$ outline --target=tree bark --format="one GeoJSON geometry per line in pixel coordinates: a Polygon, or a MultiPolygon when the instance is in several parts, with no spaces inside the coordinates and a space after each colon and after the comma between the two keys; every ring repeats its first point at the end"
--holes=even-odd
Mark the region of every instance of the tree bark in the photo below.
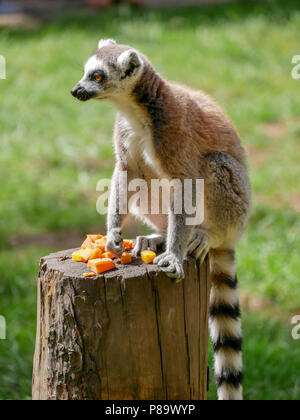
{"type": "Polygon", "coordinates": [[[76,263],[71,260],[71,251],[64,251],[41,259],[38,287],[38,306],[36,347],[34,359],[33,386],[33,400],[205,400],[207,391],[208,304],[209,296],[208,269],[207,263],[199,267],[193,258],[185,262],[186,280],[176,285],[153,265],[145,265],[138,258],[129,266],[118,265],[117,269],[95,278],[84,278],[83,273],[87,271],[85,264],[76,263]]]}

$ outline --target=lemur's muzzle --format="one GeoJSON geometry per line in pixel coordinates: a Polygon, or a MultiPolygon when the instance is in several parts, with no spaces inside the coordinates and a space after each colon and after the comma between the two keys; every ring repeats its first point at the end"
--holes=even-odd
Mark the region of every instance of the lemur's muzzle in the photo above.
{"type": "Polygon", "coordinates": [[[71,91],[71,93],[73,96],[79,100],[84,101],[86,101],[90,99],[94,96],[94,93],[89,92],[84,88],[80,85],[76,85],[71,91]]]}

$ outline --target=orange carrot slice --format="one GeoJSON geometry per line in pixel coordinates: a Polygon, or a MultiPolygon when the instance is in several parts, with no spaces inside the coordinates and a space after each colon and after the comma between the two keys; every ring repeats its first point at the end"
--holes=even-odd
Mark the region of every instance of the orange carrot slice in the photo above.
{"type": "Polygon", "coordinates": [[[104,252],[101,257],[98,258],[108,258],[113,260],[117,258],[118,257],[114,254],[108,251],[106,252],[104,252]]]}
{"type": "Polygon", "coordinates": [[[103,258],[103,259],[90,260],[87,265],[93,272],[97,274],[101,274],[107,271],[111,270],[115,268],[115,264],[111,259],[107,258],[103,258]]]}
{"type": "Polygon", "coordinates": [[[82,275],[86,278],[94,277],[96,274],[94,273],[85,273],[82,275]]]}
{"type": "Polygon", "coordinates": [[[133,248],[133,240],[131,240],[125,239],[123,242],[123,247],[125,250],[129,250],[133,248]]]}
{"type": "Polygon", "coordinates": [[[126,265],[132,263],[132,255],[126,252],[124,252],[121,257],[120,260],[121,264],[126,265]]]}

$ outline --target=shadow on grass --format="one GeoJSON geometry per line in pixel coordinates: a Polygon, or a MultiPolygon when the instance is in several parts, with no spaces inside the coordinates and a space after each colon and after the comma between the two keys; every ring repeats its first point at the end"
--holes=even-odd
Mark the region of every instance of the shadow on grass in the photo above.
{"type": "Polygon", "coordinates": [[[39,37],[45,33],[69,30],[94,33],[98,36],[100,32],[118,33],[120,23],[143,22],[160,23],[171,29],[178,28],[178,30],[189,28],[196,28],[200,25],[208,25],[229,22],[240,21],[247,18],[263,16],[271,20],[284,24],[295,13],[300,11],[300,7],[299,0],[285,0],[284,2],[280,0],[239,0],[226,4],[210,5],[195,7],[174,8],[162,9],[149,9],[137,8],[126,5],[122,5],[96,13],[86,10],[73,10],[52,21],[45,22],[35,29],[0,29],[0,34],[6,33],[8,35],[17,39],[21,39],[33,37],[39,37]]]}

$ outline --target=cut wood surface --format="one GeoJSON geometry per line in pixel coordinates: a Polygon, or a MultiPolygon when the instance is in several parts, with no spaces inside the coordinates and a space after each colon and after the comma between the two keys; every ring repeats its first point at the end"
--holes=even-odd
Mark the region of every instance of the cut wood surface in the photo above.
{"type": "Polygon", "coordinates": [[[83,274],[87,271],[86,264],[73,262],[70,257],[74,249],[50,255],[41,260],[38,288],[37,332],[33,379],[33,400],[173,400],[206,399],[207,383],[208,308],[209,291],[207,262],[200,268],[193,258],[185,262],[186,279],[177,285],[157,269],[156,265],[146,265],[136,258],[131,265],[123,266],[118,264],[115,270],[90,278],[84,278],[83,274]]]}

